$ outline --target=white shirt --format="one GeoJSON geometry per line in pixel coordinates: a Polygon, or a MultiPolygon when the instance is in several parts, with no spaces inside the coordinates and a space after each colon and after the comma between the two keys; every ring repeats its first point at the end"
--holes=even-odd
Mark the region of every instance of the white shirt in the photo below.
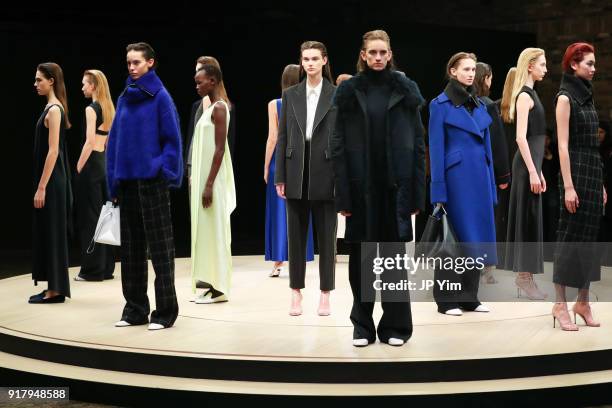
{"type": "Polygon", "coordinates": [[[317,106],[322,89],[323,79],[322,79],[316,87],[311,87],[307,81],[306,86],[306,97],[307,107],[306,130],[306,140],[311,140],[313,131],[314,120],[317,106]]]}

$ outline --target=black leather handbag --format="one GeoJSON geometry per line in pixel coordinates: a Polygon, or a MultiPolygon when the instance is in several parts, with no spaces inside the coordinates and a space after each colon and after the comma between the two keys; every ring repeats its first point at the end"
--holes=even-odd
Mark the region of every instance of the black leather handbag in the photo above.
{"type": "Polygon", "coordinates": [[[420,240],[415,249],[415,257],[422,256],[433,258],[437,257],[444,258],[448,257],[452,258],[456,258],[461,256],[460,244],[457,239],[456,235],[448,218],[447,213],[443,206],[437,206],[429,217],[420,240]]]}

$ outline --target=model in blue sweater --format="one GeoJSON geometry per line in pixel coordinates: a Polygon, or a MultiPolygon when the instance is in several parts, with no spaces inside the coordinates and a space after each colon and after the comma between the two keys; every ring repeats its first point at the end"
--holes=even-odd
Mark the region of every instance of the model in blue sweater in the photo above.
{"type": "Polygon", "coordinates": [[[167,182],[169,187],[180,187],[183,168],[180,127],[178,113],[170,95],[153,69],[151,69],[136,80],[128,76],[125,89],[119,98],[115,118],[109,135],[107,158],[107,175],[111,197],[116,198],[118,184],[121,180],[152,179],[160,176],[167,182]]]}
{"type": "Polygon", "coordinates": [[[172,327],[178,315],[178,306],[174,284],[175,276],[175,250],[171,217],[169,187],[178,187],[181,183],[183,164],[178,115],[173,102],[154,70],[156,62],[154,50],[146,43],[128,44],[126,60],[130,77],[125,88],[118,101],[116,115],[109,135],[107,155],[107,174],[111,197],[118,200],[121,210],[121,276],[123,293],[126,302],[121,319],[114,325],[121,327],[150,323],[149,330],[156,330],[172,327]],[[150,305],[147,294],[148,254],[152,262],[155,273],[155,308],[149,319],[150,305]]]}

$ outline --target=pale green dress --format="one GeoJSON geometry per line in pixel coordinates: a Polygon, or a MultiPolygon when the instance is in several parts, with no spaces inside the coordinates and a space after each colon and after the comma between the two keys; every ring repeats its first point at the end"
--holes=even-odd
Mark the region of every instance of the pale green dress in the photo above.
{"type": "Polygon", "coordinates": [[[224,101],[220,100],[205,110],[196,125],[193,136],[191,190],[190,202],[191,216],[191,223],[192,287],[195,292],[195,283],[199,280],[210,284],[217,290],[222,292],[229,297],[232,270],[231,233],[230,216],[236,206],[236,197],[232,164],[227,139],[227,131],[230,119],[228,106],[224,101]],[[227,111],[225,151],[222,162],[213,185],[212,205],[205,209],[202,205],[202,195],[210,170],[215,149],[214,125],[211,118],[214,106],[218,104],[223,105],[227,111]]]}

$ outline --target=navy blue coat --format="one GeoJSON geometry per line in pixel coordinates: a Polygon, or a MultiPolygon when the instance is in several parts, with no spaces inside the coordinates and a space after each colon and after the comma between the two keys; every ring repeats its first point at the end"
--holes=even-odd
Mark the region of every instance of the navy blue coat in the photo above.
{"type": "MultiPolygon", "coordinates": [[[[492,121],[483,102],[470,113],[464,106],[455,107],[444,91],[430,103],[429,136],[429,148],[431,171],[431,204],[444,203],[451,223],[460,242],[496,243],[494,207],[497,203],[496,186],[493,165],[489,127],[492,121]]],[[[496,264],[495,245],[485,245],[483,250],[474,256],[480,256],[487,252],[485,264],[496,264]]]]}

